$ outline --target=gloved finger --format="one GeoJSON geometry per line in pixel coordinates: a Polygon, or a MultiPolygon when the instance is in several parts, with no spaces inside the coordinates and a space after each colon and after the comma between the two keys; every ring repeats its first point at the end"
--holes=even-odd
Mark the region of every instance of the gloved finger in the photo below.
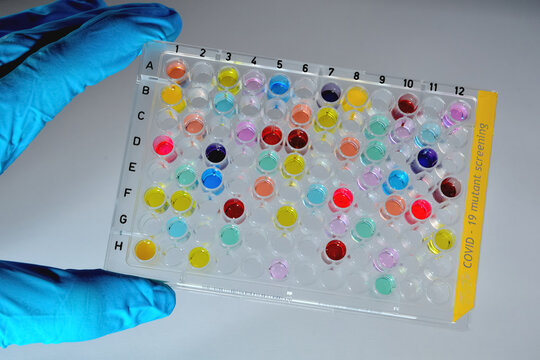
{"type": "Polygon", "coordinates": [[[43,47],[60,39],[78,28],[84,23],[105,12],[118,11],[127,11],[142,7],[146,8],[156,6],[151,4],[127,4],[110,7],[103,7],[72,15],[56,21],[51,21],[32,28],[13,32],[0,39],[0,78],[4,76],[10,72],[23,62],[26,58],[43,47]]]}
{"type": "Polygon", "coordinates": [[[103,0],[59,0],[52,3],[28,9],[22,12],[0,18],[0,37],[15,31],[31,28],[49,22],[65,18],[77,13],[82,12],[100,7],[107,6],[103,0]]]}
{"type": "Polygon", "coordinates": [[[157,4],[146,5],[125,9],[109,10],[91,19],[63,38],[42,48],[30,56],[20,65],[0,80],[0,113],[2,117],[0,124],[0,174],[4,171],[26,147],[44,126],[49,121],[76,95],[83,91],[85,87],[96,83],[128,66],[139,53],[143,43],[152,40],[175,40],[181,29],[181,20],[179,15],[173,10],[157,4]]]}
{"type": "Polygon", "coordinates": [[[162,318],[170,314],[176,303],[175,292],[169,287],[161,283],[146,279],[112,273],[101,270],[65,270],[12,262],[0,262],[0,278],[2,282],[0,289],[0,346],[5,347],[12,344],[22,345],[33,343],[54,343],[90,340],[111,333],[127,329],[146,322],[162,318]]]}

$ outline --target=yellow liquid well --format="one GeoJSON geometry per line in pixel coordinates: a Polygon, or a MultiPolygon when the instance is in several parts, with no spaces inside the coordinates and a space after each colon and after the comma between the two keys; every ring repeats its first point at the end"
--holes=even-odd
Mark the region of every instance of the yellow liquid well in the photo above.
{"type": "Polygon", "coordinates": [[[189,193],[185,191],[178,191],[174,193],[173,193],[170,199],[171,205],[175,210],[180,212],[184,212],[192,208],[193,204],[193,200],[189,193]]]}
{"type": "Polygon", "coordinates": [[[284,163],[284,169],[288,174],[293,175],[298,175],[302,173],[305,167],[305,162],[302,156],[297,154],[290,154],[285,158],[284,163]]]}
{"type": "Polygon", "coordinates": [[[172,105],[178,104],[182,99],[182,91],[180,87],[177,85],[173,84],[163,88],[161,91],[161,97],[163,101],[167,104],[172,105]]]}
{"type": "Polygon", "coordinates": [[[283,227],[287,228],[292,226],[296,223],[297,219],[297,213],[295,209],[293,207],[289,206],[284,206],[280,208],[279,208],[276,213],[276,220],[277,224],[283,227]]]}
{"type": "Polygon", "coordinates": [[[144,198],[145,204],[152,208],[157,208],[161,206],[165,203],[166,197],[165,193],[164,192],[161,188],[157,187],[151,187],[145,191],[144,198]]]}
{"type": "Polygon", "coordinates": [[[225,67],[219,71],[217,78],[218,82],[218,90],[229,90],[232,94],[236,95],[240,89],[239,78],[238,72],[234,68],[230,67],[225,67]]]}
{"type": "Polygon", "coordinates": [[[319,110],[316,121],[314,125],[314,130],[317,132],[325,131],[334,132],[338,121],[338,115],[336,109],[326,107],[319,110]]]}
{"type": "Polygon", "coordinates": [[[188,259],[191,265],[196,268],[202,268],[206,266],[209,262],[210,260],[210,256],[209,251],[202,247],[196,247],[191,250],[189,254],[188,259]]]}
{"type": "Polygon", "coordinates": [[[134,251],[137,258],[143,261],[147,261],[153,258],[154,258],[155,254],[156,254],[157,248],[154,242],[148,239],[146,239],[138,242],[135,246],[134,251]]]}
{"type": "Polygon", "coordinates": [[[342,103],[342,107],[344,111],[348,111],[354,108],[362,111],[368,98],[367,92],[363,87],[356,86],[349,89],[342,103]]]}
{"type": "Polygon", "coordinates": [[[455,236],[453,232],[447,229],[442,229],[437,231],[433,237],[428,243],[428,248],[433,254],[438,254],[442,251],[450,250],[454,246],[455,242],[455,236]]]}

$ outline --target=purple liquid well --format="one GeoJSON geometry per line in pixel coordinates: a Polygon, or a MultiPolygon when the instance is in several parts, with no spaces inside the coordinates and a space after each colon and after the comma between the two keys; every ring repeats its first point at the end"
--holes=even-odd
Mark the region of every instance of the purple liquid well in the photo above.
{"type": "Polygon", "coordinates": [[[450,127],[456,124],[464,121],[469,118],[469,113],[468,109],[466,105],[460,102],[457,102],[452,104],[446,114],[443,116],[442,121],[445,127],[450,127]]]}
{"type": "Polygon", "coordinates": [[[279,259],[272,261],[272,262],[269,267],[269,271],[270,275],[273,279],[280,280],[284,279],[288,275],[289,269],[289,265],[287,261],[283,259],[279,259]]]}
{"type": "Polygon", "coordinates": [[[339,216],[336,218],[331,220],[329,224],[329,228],[331,233],[331,235],[340,236],[344,234],[348,231],[349,223],[348,219],[344,216],[339,216]]]}
{"type": "Polygon", "coordinates": [[[249,142],[254,140],[256,136],[256,129],[254,124],[248,121],[243,121],[238,124],[236,128],[236,134],[238,139],[243,142],[249,142]]]}
{"type": "Polygon", "coordinates": [[[373,264],[376,270],[383,272],[385,268],[386,269],[390,269],[394,267],[398,264],[399,260],[399,256],[398,252],[394,249],[390,248],[385,248],[379,254],[376,259],[373,260],[373,264]]]}

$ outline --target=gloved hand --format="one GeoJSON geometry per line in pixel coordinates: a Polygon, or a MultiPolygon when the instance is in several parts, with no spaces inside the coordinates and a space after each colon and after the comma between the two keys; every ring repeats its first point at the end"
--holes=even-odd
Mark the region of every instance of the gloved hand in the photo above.
{"type": "MultiPolygon", "coordinates": [[[[143,44],[151,39],[174,41],[181,30],[181,19],[175,11],[158,4],[132,4],[108,7],[100,0],[61,0],[51,4],[35,8],[0,19],[0,122],[0,175],[16,159],[44,126],[75,96],[84,90],[86,86],[93,85],[128,66],[140,52],[143,44]]],[[[171,313],[175,305],[175,294],[169,287],[154,281],[95,270],[62,270],[40,266],[0,261],[0,346],[5,347],[11,344],[48,343],[88,340],[166,316],[171,313]]]]}

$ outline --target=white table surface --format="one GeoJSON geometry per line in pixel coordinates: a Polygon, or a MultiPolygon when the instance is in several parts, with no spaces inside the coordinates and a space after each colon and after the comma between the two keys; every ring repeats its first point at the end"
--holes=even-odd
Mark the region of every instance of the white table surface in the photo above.
{"type": "MultiPolygon", "coordinates": [[[[539,243],[537,199],[538,195],[540,118],[534,107],[539,105],[540,61],[540,3],[536,1],[479,1],[381,0],[363,4],[359,1],[246,1],[163,1],[180,12],[184,25],[178,42],[345,67],[494,90],[499,94],[482,241],[476,301],[468,331],[459,331],[361,314],[326,312],[188,292],[179,293],[176,308],[171,317],[91,341],[53,345],[12,346],[0,352],[1,359],[236,359],[300,359],[386,359],[395,358],[480,359],[537,358],[540,347],[540,291],[537,282],[539,243]]],[[[103,266],[128,126],[138,62],[79,95],[43,131],[0,178],[0,258],[66,268],[98,268],[103,266]]],[[[0,15],[16,12],[45,2],[24,0],[1,2],[0,15]]]]}

